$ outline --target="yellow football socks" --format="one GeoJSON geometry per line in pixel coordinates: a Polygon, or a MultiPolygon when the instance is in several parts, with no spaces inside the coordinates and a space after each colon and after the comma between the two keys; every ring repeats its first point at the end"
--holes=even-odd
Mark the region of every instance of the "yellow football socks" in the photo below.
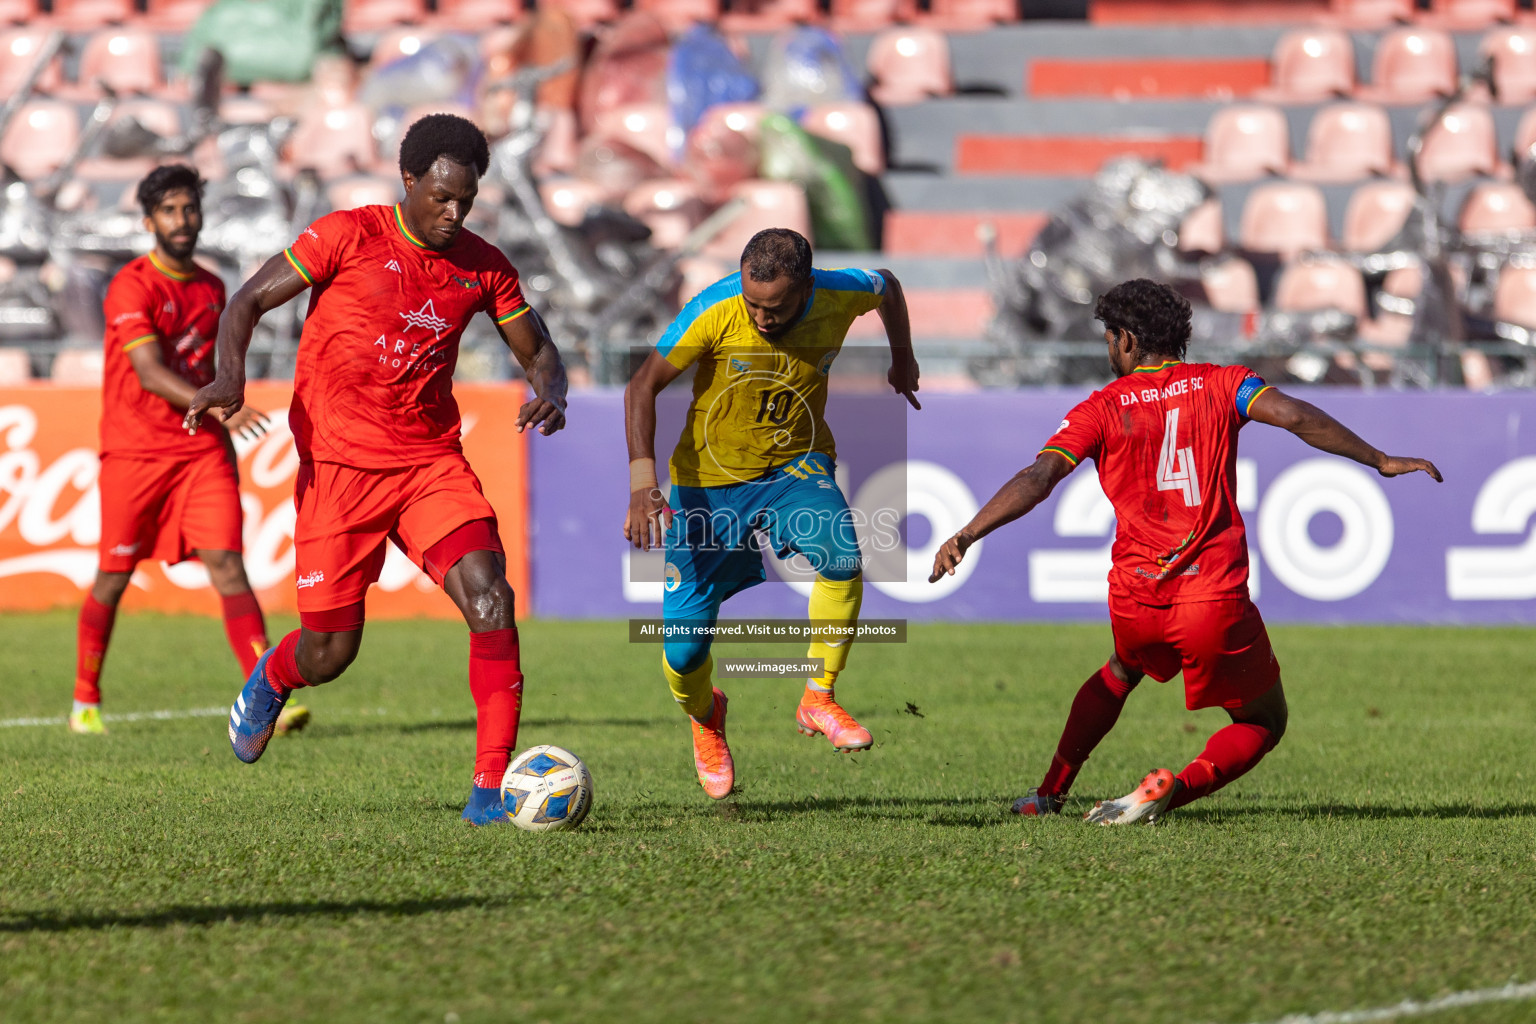
{"type": "Polygon", "coordinates": [[[713,701],[712,670],[713,666],[712,656],[708,656],[702,664],[686,674],[675,672],[663,654],[663,671],[674,698],[690,716],[700,721],[706,721],[712,713],[713,701]]]}
{"type": "MultiPolygon", "coordinates": [[[[862,574],[846,581],[829,580],[818,574],[809,600],[808,617],[815,626],[831,625],[841,627],[851,627],[856,624],[863,593],[862,574]]],[[[846,665],[852,638],[851,634],[834,639],[817,639],[808,646],[807,658],[823,660],[825,674],[812,682],[812,688],[830,691],[838,674],[846,665]]]]}

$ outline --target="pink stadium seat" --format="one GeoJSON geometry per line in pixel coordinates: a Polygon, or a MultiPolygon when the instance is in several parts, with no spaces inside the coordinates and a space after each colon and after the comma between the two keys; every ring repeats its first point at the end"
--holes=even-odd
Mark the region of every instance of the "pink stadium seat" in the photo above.
{"type": "Polygon", "coordinates": [[[1360,90],[1361,98],[1388,104],[1409,104],[1420,103],[1455,92],[1457,82],[1457,64],[1454,40],[1444,32],[1422,28],[1400,28],[1382,37],[1377,46],[1370,85],[1360,90]]]}
{"type": "Polygon", "coordinates": [[[832,0],[831,15],[834,27],[841,31],[852,32],[877,30],[899,22],[912,20],[918,8],[915,0],[832,0]]]}
{"type": "Polygon", "coordinates": [[[678,261],[678,267],[681,277],[678,298],[679,303],[685,303],[706,288],[737,270],[739,253],[736,260],[727,261],[716,258],[693,256],[678,261]]]}
{"type": "Polygon", "coordinates": [[[568,227],[579,224],[590,207],[608,201],[610,197],[601,186],[595,183],[572,178],[568,179],[548,179],[539,183],[538,188],[551,218],[568,227]]]}
{"type": "Polygon", "coordinates": [[[29,383],[32,379],[29,355],[25,350],[14,348],[2,348],[0,352],[0,386],[10,387],[29,383]]]}
{"type": "Polygon", "coordinates": [[[930,97],[952,95],[954,88],[948,41],[942,33],[926,28],[903,26],[883,30],[872,39],[866,60],[866,68],[874,81],[870,88],[871,98],[883,105],[900,105],[918,103],[930,97]]]}
{"type": "Polygon", "coordinates": [[[1288,124],[1284,113],[1275,107],[1255,105],[1236,105],[1218,109],[1207,126],[1201,163],[1189,170],[1210,183],[1242,182],[1259,179],[1271,174],[1283,174],[1290,162],[1288,124]]]}
{"type": "Polygon", "coordinates": [[[102,30],[92,35],[82,51],[76,82],[83,95],[100,95],[99,83],[104,84],[120,94],[151,94],[161,89],[165,83],[157,36],[141,29],[115,28],[102,30]]]}
{"type": "MultiPolygon", "coordinates": [[[[1369,324],[1362,325],[1360,332],[1361,340],[1374,344],[1400,346],[1406,344],[1412,331],[1412,315],[1382,308],[1369,324]]],[[[1396,269],[1388,273],[1382,283],[1381,290],[1383,297],[1416,299],[1422,290],[1423,270],[1418,264],[1396,269]]],[[[1376,353],[1366,353],[1362,359],[1374,369],[1391,369],[1391,356],[1376,353]]]]}
{"type": "Polygon", "coordinates": [[[434,27],[469,32],[482,32],[493,26],[505,24],[519,20],[522,15],[520,0],[437,0],[435,17],[431,20],[434,27]]]}
{"type": "Polygon", "coordinates": [[[1415,16],[1415,0],[1332,0],[1332,11],[1334,16],[1348,26],[1356,28],[1379,27],[1397,21],[1409,21],[1415,16]]]}
{"type": "Polygon", "coordinates": [[[371,53],[368,64],[371,69],[378,69],[404,57],[415,55],[422,47],[436,38],[438,34],[430,29],[414,26],[399,26],[388,29],[380,36],[371,53]]]}
{"type": "Polygon", "coordinates": [[[1459,217],[1459,227],[1463,232],[1474,233],[1536,229],[1536,207],[1517,184],[1506,182],[1483,182],[1475,186],[1468,194],[1462,205],[1459,217]]]}
{"type": "Polygon", "coordinates": [[[42,179],[62,165],[74,149],[80,130],[78,112],[73,104],[51,99],[32,99],[19,110],[0,141],[0,159],[24,180],[31,181],[42,179]]]}
{"type": "Polygon", "coordinates": [[[212,4],[213,0],[147,0],[147,14],[143,22],[157,31],[172,33],[183,33],[190,29],[197,19],[212,4]]]}
{"type": "Polygon", "coordinates": [[[1260,306],[1257,278],[1254,268],[1248,261],[1236,256],[1230,256],[1215,260],[1202,261],[1200,276],[1210,305],[1219,312],[1244,313],[1257,311],[1260,306]]]}
{"type": "Polygon", "coordinates": [[[1313,185],[1283,182],[1259,185],[1249,193],[1241,215],[1239,242],[1241,248],[1256,252],[1278,253],[1287,259],[1305,250],[1327,249],[1328,241],[1326,205],[1322,192],[1313,185]]]}
{"type": "Polygon", "coordinates": [[[103,379],[104,363],[104,352],[100,346],[89,348],[62,348],[55,356],[50,373],[51,380],[57,385],[99,387],[103,379]]]}
{"type": "Polygon", "coordinates": [[[1311,312],[1323,310],[1339,310],[1363,319],[1368,314],[1364,281],[1360,271],[1332,254],[1289,263],[1282,271],[1275,287],[1274,304],[1276,309],[1289,312],[1311,312]]]}
{"type": "Polygon", "coordinates": [[[878,113],[870,106],[862,103],[836,103],[818,105],[809,109],[802,119],[802,125],[810,134],[847,145],[851,151],[854,164],[867,174],[878,175],[884,172],[886,165],[883,141],[878,113]]]}
{"type": "Polygon", "coordinates": [[[72,32],[88,31],[113,24],[124,24],[134,19],[136,15],[134,0],[53,0],[53,22],[58,26],[72,32]]]}
{"type": "Polygon", "coordinates": [[[1536,267],[1507,265],[1501,270],[1494,294],[1494,316],[1497,320],[1536,330],[1536,267]]]}
{"type": "Polygon", "coordinates": [[[1497,102],[1506,105],[1524,104],[1536,98],[1536,29],[1523,26],[1510,26],[1493,29],[1483,39],[1479,47],[1480,56],[1492,56],[1494,62],[1493,76],[1497,92],[1497,102]]]}
{"type": "Polygon", "coordinates": [[[672,32],[684,32],[696,22],[712,23],[720,17],[721,0],[634,0],[634,10],[651,13],[672,32]]]}
{"type": "Polygon", "coordinates": [[[820,21],[821,15],[817,0],[732,0],[729,11],[723,14],[719,20],[721,28],[728,33],[743,33],[773,31],[796,24],[820,21]]]}
{"type": "Polygon", "coordinates": [[[740,104],[723,104],[708,108],[689,134],[685,148],[683,165],[705,192],[706,201],[713,203],[724,202],[730,187],[755,177],[760,164],[759,125],[767,109],[756,103],[740,104]]]}
{"type": "Polygon", "coordinates": [[[426,0],[348,0],[343,6],[343,31],[348,34],[380,31],[395,25],[420,23],[427,18],[426,0]]]}
{"type": "Polygon", "coordinates": [[[1303,180],[1327,182],[1348,182],[1391,173],[1394,168],[1393,133],[1387,113],[1379,107],[1363,103],[1345,102],[1325,107],[1314,114],[1308,132],[1307,154],[1304,162],[1292,168],[1291,176],[1303,180]]]}
{"type": "Polygon", "coordinates": [[[578,29],[590,28],[599,23],[616,20],[621,12],[618,0],[563,0],[559,9],[567,15],[578,29]]]}
{"type": "Polygon", "coordinates": [[[30,24],[40,17],[36,0],[0,0],[0,24],[30,24]]]}
{"type": "Polygon", "coordinates": [[[1215,197],[1205,201],[1186,217],[1180,227],[1178,235],[1178,248],[1184,252],[1219,253],[1224,247],[1223,215],[1220,200],[1215,197]]]}
{"type": "MultiPolygon", "coordinates": [[[[17,90],[34,63],[48,36],[48,30],[36,28],[22,28],[8,31],[0,39],[0,97],[9,97],[17,90]]],[[[45,94],[57,91],[64,82],[62,71],[62,57],[56,54],[38,80],[37,89],[45,94]]]]}
{"type": "Polygon", "coordinates": [[[674,163],[669,135],[673,129],[670,114],[666,106],[661,104],[633,103],[602,111],[597,115],[594,133],[619,141],[625,142],[651,157],[664,167],[674,163]]]}
{"type": "Polygon", "coordinates": [[[1354,252],[1372,252],[1381,250],[1401,229],[1413,207],[1416,197],[1412,186],[1402,181],[1379,181],[1364,184],[1355,189],[1346,207],[1340,242],[1344,250],[1354,252]]]}
{"type": "Polygon", "coordinates": [[[372,133],[373,114],[365,105],[354,103],[330,107],[311,105],[301,111],[298,122],[285,147],[285,164],[296,169],[313,169],[325,180],[373,171],[378,164],[377,144],[372,133]]]}
{"type": "Polygon", "coordinates": [[[334,210],[354,209],[368,205],[392,205],[400,200],[403,195],[403,188],[398,178],[372,177],[347,178],[329,185],[326,190],[326,196],[334,210]]]}
{"type": "Polygon", "coordinates": [[[1456,182],[1475,176],[1495,176],[1500,172],[1495,125],[1491,110],[1479,104],[1459,103],[1449,109],[1436,128],[1427,133],[1419,159],[1419,169],[1427,181],[1456,182]]]}
{"type": "Polygon", "coordinates": [[[705,247],[704,253],[736,264],[745,245],[757,231],[772,227],[790,228],[810,237],[809,209],[804,193],[799,186],[785,182],[753,180],[740,183],[731,189],[732,195],[746,200],[747,208],[705,247]]]}
{"type": "Polygon", "coordinates": [[[1433,20],[1449,29],[1459,30],[1482,29],[1497,22],[1513,20],[1516,13],[1516,0],[1435,0],[1433,20]]]}
{"type": "Polygon", "coordinates": [[[1281,102],[1317,101],[1351,93],[1355,87],[1355,52],[1350,36],[1342,31],[1326,28],[1311,28],[1289,32],[1278,41],[1271,59],[1271,85],[1263,94],[1263,98],[1281,102]]]}
{"type": "Polygon", "coordinates": [[[679,248],[689,232],[705,219],[705,209],[696,184],[684,179],[660,179],[645,182],[628,193],[623,200],[624,210],[647,225],[652,231],[651,241],[658,247],[671,250],[679,248]]]}
{"type": "Polygon", "coordinates": [[[930,0],[930,20],[938,26],[950,30],[976,30],[989,28],[1000,22],[1012,22],[1018,19],[1018,6],[1015,0],[930,0]]]}
{"type": "MultiPolygon", "coordinates": [[[[182,131],[181,117],[175,105],[165,101],[142,98],[126,100],[117,107],[112,120],[130,116],[147,128],[164,137],[174,137],[182,131]]],[[[151,157],[117,159],[104,156],[91,156],[77,164],[76,176],[87,181],[131,181],[141,178],[154,168],[156,161],[151,157]]]]}
{"type": "Polygon", "coordinates": [[[570,173],[575,169],[579,148],[579,134],[576,113],[569,109],[539,111],[539,116],[549,118],[544,138],[534,159],[534,171],[541,176],[553,173],[570,173]]]}

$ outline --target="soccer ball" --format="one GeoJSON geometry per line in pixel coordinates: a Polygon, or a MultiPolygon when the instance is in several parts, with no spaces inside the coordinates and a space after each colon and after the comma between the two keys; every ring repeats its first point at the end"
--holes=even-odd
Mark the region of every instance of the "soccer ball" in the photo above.
{"type": "Polygon", "coordinates": [[[519,829],[538,832],[566,829],[580,824],[590,811],[594,794],[592,778],[585,764],[573,753],[555,745],[539,745],[526,750],[511,762],[504,776],[501,789],[508,815],[519,829]]]}

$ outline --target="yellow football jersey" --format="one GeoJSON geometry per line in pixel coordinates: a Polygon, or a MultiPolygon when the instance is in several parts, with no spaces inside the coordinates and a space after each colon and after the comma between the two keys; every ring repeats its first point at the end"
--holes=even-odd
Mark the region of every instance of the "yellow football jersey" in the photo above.
{"type": "Polygon", "coordinates": [[[713,487],[749,482],[812,451],[836,457],[835,442],[824,420],[828,373],[855,318],[880,306],[886,284],[881,274],[863,269],[816,270],[810,300],[793,328],[772,342],[758,332],[742,298],[739,272],[706,288],[687,304],[658,342],[658,352],[680,370],[698,362],[691,401],[679,441],[670,460],[670,481],[678,486],[713,487]]]}

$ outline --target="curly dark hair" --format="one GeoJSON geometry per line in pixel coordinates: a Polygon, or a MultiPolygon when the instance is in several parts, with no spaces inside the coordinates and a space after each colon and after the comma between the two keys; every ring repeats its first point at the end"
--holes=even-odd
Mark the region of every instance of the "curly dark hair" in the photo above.
{"type": "Polygon", "coordinates": [[[490,158],[487,140],[481,129],[468,119],[454,114],[437,113],[426,115],[412,124],[401,140],[399,162],[400,169],[416,178],[424,176],[440,156],[460,164],[474,167],[480,177],[487,172],[490,158]]]}
{"type": "Polygon", "coordinates": [[[741,262],[742,270],[754,281],[766,283],[787,277],[794,281],[802,281],[812,274],[812,250],[809,241],[796,231],[784,228],[769,228],[758,232],[749,240],[742,253],[741,262]]]}
{"type": "Polygon", "coordinates": [[[1095,317],[1110,331],[1126,331],[1136,339],[1136,347],[1143,354],[1183,359],[1191,333],[1191,307],[1188,301],[1171,287],[1143,278],[1126,281],[1112,288],[1096,300],[1095,317]]]}
{"type": "Polygon", "coordinates": [[[190,191],[201,201],[205,183],[198,171],[188,165],[172,164],[158,167],[148,174],[136,188],[136,198],[146,217],[151,216],[154,210],[169,193],[177,191],[190,191]]]}

